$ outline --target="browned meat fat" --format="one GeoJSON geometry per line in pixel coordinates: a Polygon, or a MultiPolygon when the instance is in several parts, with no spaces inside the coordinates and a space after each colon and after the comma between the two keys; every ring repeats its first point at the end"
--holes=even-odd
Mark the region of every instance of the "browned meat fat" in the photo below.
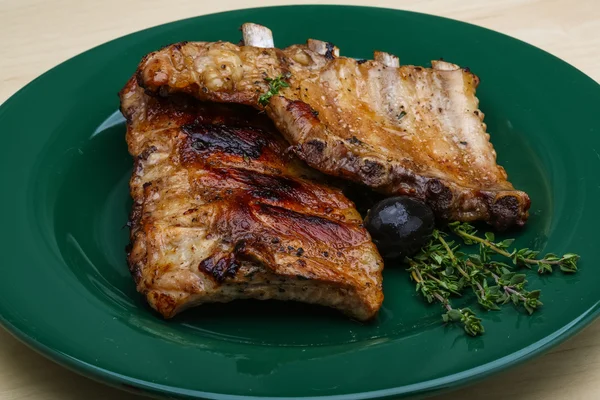
{"type": "Polygon", "coordinates": [[[528,195],[513,188],[504,169],[496,163],[496,154],[490,141],[475,92],[480,79],[468,70],[443,61],[432,61],[432,68],[400,66],[398,58],[388,53],[376,52],[373,61],[360,61],[339,56],[339,49],[327,42],[309,39],[306,45],[295,45],[282,50],[274,48],[270,30],[257,24],[246,24],[243,28],[245,47],[223,42],[191,42],[172,45],[148,55],[141,63],[138,70],[139,83],[150,92],[163,95],[184,92],[203,100],[250,105],[262,109],[259,98],[270,89],[266,77],[289,76],[289,86],[271,98],[264,109],[299,157],[318,170],[365,184],[385,194],[403,194],[418,197],[427,202],[440,218],[464,221],[484,220],[500,229],[526,223],[530,201],[528,195]]]}
{"type": "Polygon", "coordinates": [[[333,307],[356,319],[366,320],[375,316],[382,302],[382,261],[352,203],[338,190],[323,183],[322,175],[310,170],[287,149],[288,145],[274,129],[269,119],[246,106],[209,104],[178,96],[167,99],[148,97],[133,78],[120,93],[122,111],[127,119],[127,145],[135,161],[130,187],[134,203],[131,215],[131,244],[127,259],[139,292],[145,295],[150,305],[168,319],[185,308],[205,303],[251,298],[301,301],[333,307]]]}

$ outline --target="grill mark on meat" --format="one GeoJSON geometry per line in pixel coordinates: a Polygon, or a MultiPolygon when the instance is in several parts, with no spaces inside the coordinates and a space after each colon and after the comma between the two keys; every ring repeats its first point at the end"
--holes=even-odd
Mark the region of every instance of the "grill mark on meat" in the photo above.
{"type": "Polygon", "coordinates": [[[365,242],[365,238],[354,230],[343,224],[318,216],[300,213],[281,207],[262,203],[258,205],[258,212],[272,218],[276,221],[275,228],[281,232],[284,236],[299,236],[309,238],[314,241],[331,243],[334,247],[347,246],[348,244],[355,246],[365,242]]]}
{"type": "Polygon", "coordinates": [[[191,147],[199,152],[209,152],[220,151],[229,154],[257,159],[261,156],[263,149],[267,144],[263,134],[255,128],[237,128],[224,125],[206,124],[188,124],[181,127],[183,130],[191,139],[191,147]]]}
{"type": "Polygon", "coordinates": [[[208,185],[212,182],[235,182],[240,183],[235,185],[239,198],[235,203],[246,204],[261,202],[279,206],[290,209],[310,210],[327,214],[332,212],[331,206],[323,203],[325,193],[318,186],[297,178],[281,175],[272,175],[241,168],[213,168],[208,175],[201,185],[208,185]]]}
{"type": "Polygon", "coordinates": [[[297,201],[307,196],[306,189],[302,184],[297,181],[284,176],[270,175],[236,169],[231,169],[221,171],[234,179],[246,185],[250,188],[248,195],[257,199],[269,200],[281,202],[286,201],[297,201]]]}

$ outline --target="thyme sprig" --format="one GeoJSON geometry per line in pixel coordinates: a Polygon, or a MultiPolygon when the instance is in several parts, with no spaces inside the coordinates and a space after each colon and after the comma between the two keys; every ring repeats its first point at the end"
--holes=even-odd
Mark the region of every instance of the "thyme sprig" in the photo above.
{"type": "Polygon", "coordinates": [[[277,95],[280,89],[289,87],[289,83],[286,81],[291,77],[291,73],[286,73],[273,78],[266,77],[265,81],[269,83],[269,87],[268,91],[260,96],[258,101],[260,105],[265,106],[268,104],[270,99],[275,95],[277,95]]]}
{"type": "Polygon", "coordinates": [[[579,258],[578,254],[569,253],[559,256],[552,253],[547,254],[541,259],[537,258],[540,252],[525,248],[511,251],[507,251],[515,239],[509,239],[499,242],[495,242],[494,234],[490,232],[485,233],[485,238],[475,236],[477,232],[473,226],[467,223],[454,222],[449,225],[450,229],[456,234],[462,238],[465,244],[469,245],[478,243],[484,253],[489,254],[490,251],[510,259],[514,265],[529,267],[536,264],[538,268],[537,272],[541,274],[553,272],[553,267],[558,265],[562,272],[573,273],[577,271],[577,262],[579,258]]]}
{"type": "Polygon", "coordinates": [[[459,309],[453,308],[449,300],[450,295],[453,291],[445,282],[435,278],[430,273],[426,273],[425,278],[422,274],[421,269],[421,265],[418,263],[411,262],[412,266],[408,269],[411,273],[412,279],[417,283],[416,290],[422,294],[429,303],[439,301],[447,311],[442,316],[443,322],[459,322],[463,324],[464,329],[469,335],[474,336],[484,333],[484,328],[480,320],[470,308],[459,309]]]}
{"type": "Polygon", "coordinates": [[[536,258],[539,253],[529,249],[509,250],[514,240],[510,239],[496,242],[493,234],[488,232],[482,237],[478,236],[474,227],[467,223],[452,223],[448,225],[452,232],[461,238],[465,245],[479,245],[479,251],[475,254],[466,254],[461,251],[461,246],[450,239],[448,233],[435,229],[428,244],[414,256],[406,259],[411,278],[416,282],[416,289],[429,303],[438,302],[447,310],[442,316],[443,321],[447,323],[454,322],[462,324],[465,332],[472,336],[480,335],[485,331],[480,318],[469,308],[456,308],[452,306],[450,298],[461,296],[465,290],[471,290],[480,306],[486,310],[499,310],[502,305],[509,303],[522,308],[531,314],[543,304],[540,300],[541,290],[527,290],[527,275],[513,271],[514,266],[526,266],[537,265],[540,273],[553,272],[553,265],[558,265],[563,272],[570,273],[577,271],[578,255],[570,253],[560,257],[552,254],[546,256],[541,259],[536,258]],[[498,261],[493,258],[496,254],[511,260],[513,265],[498,261]]]}

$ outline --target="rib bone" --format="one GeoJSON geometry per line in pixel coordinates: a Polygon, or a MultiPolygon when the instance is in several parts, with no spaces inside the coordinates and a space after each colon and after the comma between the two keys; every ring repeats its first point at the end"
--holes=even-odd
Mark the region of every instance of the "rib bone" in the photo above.
{"type": "Polygon", "coordinates": [[[459,66],[455,64],[440,60],[432,60],[431,62],[433,70],[444,71],[455,71],[460,69],[460,66],[459,66]]]}
{"type": "Polygon", "coordinates": [[[334,58],[339,57],[339,48],[329,42],[326,42],[314,39],[308,39],[307,43],[307,47],[312,51],[318,54],[326,57],[330,59],[334,58]]]}
{"type": "Polygon", "coordinates": [[[264,26],[252,23],[246,23],[242,25],[242,32],[244,44],[247,46],[250,46],[262,48],[274,48],[274,42],[272,32],[270,29],[264,26]]]}
{"type": "Polygon", "coordinates": [[[397,68],[400,66],[399,58],[396,56],[389,53],[377,51],[375,51],[374,54],[374,60],[380,62],[388,67],[397,68]]]}

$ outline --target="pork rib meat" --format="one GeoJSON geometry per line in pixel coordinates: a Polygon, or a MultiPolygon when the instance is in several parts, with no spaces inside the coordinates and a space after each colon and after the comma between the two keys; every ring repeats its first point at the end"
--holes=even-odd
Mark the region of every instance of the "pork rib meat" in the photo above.
{"type": "Polygon", "coordinates": [[[239,298],[294,300],[333,307],[361,321],[375,317],[383,299],[381,274],[383,263],[353,204],[339,190],[323,183],[323,175],[311,169],[286,150],[289,146],[265,116],[246,106],[203,103],[194,99],[175,96],[168,99],[149,97],[132,78],[121,92],[121,110],[127,120],[127,145],[135,161],[130,187],[134,202],[130,220],[130,245],[128,262],[139,292],[145,295],[150,305],[165,317],[170,317],[189,307],[208,302],[227,302],[239,298]]]}
{"type": "Polygon", "coordinates": [[[427,202],[439,217],[451,220],[467,221],[484,220],[499,229],[523,225],[527,220],[530,200],[525,192],[514,189],[504,169],[498,164],[475,92],[480,79],[468,70],[444,61],[432,61],[432,68],[401,66],[396,55],[375,51],[374,60],[358,60],[339,56],[339,49],[330,43],[309,39],[306,45],[294,45],[284,49],[274,48],[270,30],[259,25],[245,23],[243,30],[245,46],[222,42],[184,42],[171,45],[148,55],[140,63],[137,74],[138,82],[148,93],[165,96],[175,93],[186,93],[207,101],[245,104],[264,110],[292,146],[293,151],[311,166],[325,173],[356,181],[388,195],[403,194],[417,197],[427,202]],[[260,99],[270,89],[269,79],[284,78],[290,86],[282,88],[263,105],[260,99]]]}

